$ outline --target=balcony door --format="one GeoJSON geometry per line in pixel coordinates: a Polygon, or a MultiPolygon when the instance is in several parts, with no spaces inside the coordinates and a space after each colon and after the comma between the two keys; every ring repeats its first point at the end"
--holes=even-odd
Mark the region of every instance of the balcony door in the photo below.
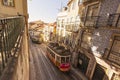
{"type": "Polygon", "coordinates": [[[85,75],[87,70],[89,62],[90,59],[84,54],[80,53],[78,59],[78,67],[85,75]]]}
{"type": "Polygon", "coordinates": [[[98,17],[99,3],[95,3],[97,4],[89,5],[87,9],[86,20],[85,25],[88,26],[93,26],[97,23],[94,22],[96,22],[98,17]]]}
{"type": "Polygon", "coordinates": [[[105,72],[103,68],[102,67],[102,66],[98,65],[100,64],[97,64],[93,75],[93,79],[91,80],[103,80],[105,75],[105,72]]]}

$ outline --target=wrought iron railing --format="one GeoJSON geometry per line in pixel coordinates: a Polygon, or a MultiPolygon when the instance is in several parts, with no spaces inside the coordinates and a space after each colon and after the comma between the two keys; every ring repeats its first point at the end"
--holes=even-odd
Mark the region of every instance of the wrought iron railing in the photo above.
{"type": "Polygon", "coordinates": [[[100,0],[84,0],[80,1],[80,3],[89,3],[98,1],[100,0]]]}
{"type": "Polygon", "coordinates": [[[117,14],[110,14],[107,25],[108,25],[112,27],[120,27],[120,13],[115,13],[117,14]]]}
{"type": "Polygon", "coordinates": [[[89,27],[96,27],[98,18],[100,17],[98,16],[89,16],[85,17],[81,17],[81,21],[84,22],[84,26],[89,27]]]}
{"type": "Polygon", "coordinates": [[[2,74],[2,72],[5,68],[7,65],[9,61],[9,59],[10,59],[16,56],[16,53],[20,46],[20,43],[22,39],[22,33],[24,32],[25,22],[24,17],[22,16],[16,16],[18,17],[4,18],[0,19],[0,74],[2,74]]]}
{"type": "Polygon", "coordinates": [[[75,32],[77,32],[80,26],[80,20],[79,22],[77,21],[73,21],[75,22],[71,22],[67,23],[65,27],[66,31],[75,32]]]}
{"type": "Polygon", "coordinates": [[[116,27],[116,28],[120,27],[120,13],[115,13],[117,14],[110,14],[109,17],[103,16],[93,16],[81,17],[81,20],[85,27],[95,27],[93,28],[98,27],[116,27]]]}
{"type": "Polygon", "coordinates": [[[91,0],[82,0],[82,3],[90,1],[91,0]]]}

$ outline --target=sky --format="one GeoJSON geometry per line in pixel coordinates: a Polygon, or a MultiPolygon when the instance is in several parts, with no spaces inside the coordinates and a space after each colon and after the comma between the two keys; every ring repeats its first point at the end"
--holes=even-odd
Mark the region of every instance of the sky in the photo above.
{"type": "Polygon", "coordinates": [[[61,4],[63,7],[67,5],[68,0],[28,0],[28,8],[29,18],[29,22],[34,21],[41,20],[48,23],[55,22],[56,20],[56,18],[60,8],[61,8],[61,4]]]}

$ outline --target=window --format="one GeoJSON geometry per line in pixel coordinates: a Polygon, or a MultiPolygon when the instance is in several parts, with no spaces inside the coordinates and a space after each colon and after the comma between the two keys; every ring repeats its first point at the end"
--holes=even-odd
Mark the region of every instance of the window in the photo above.
{"type": "Polygon", "coordinates": [[[70,62],[70,57],[66,57],[66,62],[70,62]]]}
{"type": "Polygon", "coordinates": [[[57,61],[60,62],[60,57],[58,56],[56,56],[57,61]]]}
{"type": "Polygon", "coordinates": [[[87,16],[97,16],[98,14],[99,3],[95,4],[88,6],[88,11],[87,16]]]}
{"type": "Polygon", "coordinates": [[[12,6],[13,8],[14,4],[14,0],[1,0],[3,1],[3,5],[8,6],[12,6]]]}
{"type": "Polygon", "coordinates": [[[61,63],[65,63],[65,57],[61,57],[61,63]]]}
{"type": "Polygon", "coordinates": [[[79,0],[79,4],[82,4],[82,0],[79,0]]]}
{"type": "Polygon", "coordinates": [[[118,35],[114,36],[113,41],[114,42],[110,45],[112,46],[108,56],[108,60],[109,60],[114,63],[120,66],[120,36],[116,36],[118,35]]]}
{"type": "Polygon", "coordinates": [[[72,5],[72,10],[74,10],[76,5],[76,2],[73,2],[72,5]]]}

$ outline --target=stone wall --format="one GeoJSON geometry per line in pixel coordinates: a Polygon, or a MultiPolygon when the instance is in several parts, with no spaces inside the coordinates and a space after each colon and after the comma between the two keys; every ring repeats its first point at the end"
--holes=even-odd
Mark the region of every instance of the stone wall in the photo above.
{"type": "Polygon", "coordinates": [[[92,42],[91,49],[94,55],[98,56],[99,57],[104,55],[104,52],[106,48],[109,48],[111,36],[114,34],[120,34],[119,30],[115,29],[117,30],[113,29],[98,29],[94,30],[92,38],[92,40],[91,44],[92,42]]]}
{"type": "MultiPolygon", "coordinates": [[[[110,39],[111,39],[111,37],[113,34],[120,34],[119,29],[101,28],[101,29],[89,29],[89,31],[87,31],[87,29],[86,30],[84,29],[85,30],[84,33],[82,34],[82,36],[79,37],[79,39],[77,39],[77,36],[75,41],[77,41],[78,40],[79,42],[76,42],[82,45],[79,45],[79,47],[81,47],[85,49],[89,52],[99,57],[103,56],[106,48],[109,48],[109,45],[110,45],[110,39]],[[79,39],[82,39],[82,43],[81,40],[79,40],[79,39]],[[90,31],[90,32],[89,31],[90,31]]],[[[81,34],[78,34],[78,35],[81,35],[81,34]]],[[[83,31],[81,30],[81,31],[83,31]]]]}

